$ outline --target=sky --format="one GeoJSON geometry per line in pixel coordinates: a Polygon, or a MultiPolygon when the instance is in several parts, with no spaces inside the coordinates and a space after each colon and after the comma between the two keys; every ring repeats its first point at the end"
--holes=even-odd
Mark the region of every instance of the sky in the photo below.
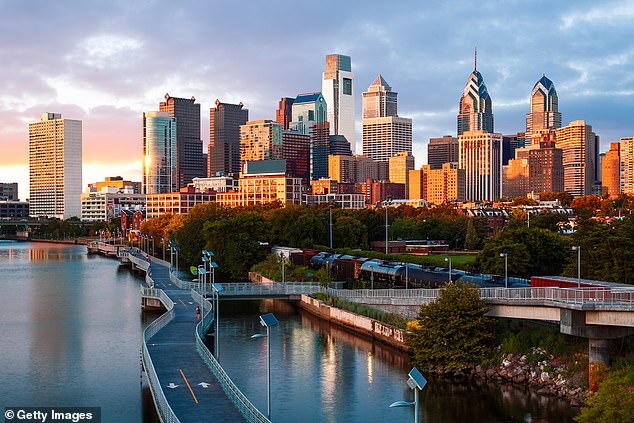
{"type": "Polygon", "coordinates": [[[0,0],[0,146],[0,182],[19,182],[21,199],[28,198],[28,123],[38,120],[43,112],[62,113],[64,118],[83,120],[83,186],[112,175],[140,181],[142,172],[142,111],[156,110],[165,93],[178,97],[195,97],[201,105],[201,137],[206,147],[209,137],[209,109],[217,99],[230,103],[244,102],[251,120],[274,119],[279,98],[320,90],[326,53],[351,55],[355,94],[357,151],[361,151],[361,96],[379,72],[398,94],[398,114],[413,119],[413,148],[417,167],[426,163],[428,138],[456,133],[458,102],[473,66],[473,49],[478,48],[478,69],[482,74],[492,98],[496,132],[513,133],[524,130],[531,89],[544,73],[555,83],[564,124],[584,118],[601,138],[602,152],[621,137],[634,135],[634,1],[424,1],[258,1],[254,2],[113,0],[105,2],[0,0]]]}

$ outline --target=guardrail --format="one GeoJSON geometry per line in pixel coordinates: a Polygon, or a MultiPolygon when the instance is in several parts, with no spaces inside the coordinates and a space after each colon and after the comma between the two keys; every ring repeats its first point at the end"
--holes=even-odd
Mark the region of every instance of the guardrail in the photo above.
{"type": "Polygon", "coordinates": [[[157,298],[162,302],[168,311],[155,320],[146,327],[143,333],[142,352],[143,363],[152,395],[160,420],[164,423],[180,423],[180,421],[171,408],[166,398],[157,375],[147,347],[147,343],[153,336],[170,322],[174,318],[173,301],[160,289],[144,288],[142,287],[140,291],[142,296],[148,297],[157,298]]]}
{"type": "MultiPolygon", "coordinates": [[[[210,327],[214,322],[212,318],[206,318],[202,320],[206,323],[203,328],[202,322],[197,325],[196,330],[196,343],[197,349],[202,359],[211,370],[227,396],[237,408],[248,423],[270,423],[270,420],[253,405],[234,383],[205,345],[204,342],[204,336],[210,327]]],[[[205,299],[203,309],[207,309],[210,311],[204,316],[207,317],[211,312],[211,303],[205,299]]],[[[198,301],[202,298],[198,292],[192,290],[192,298],[198,301]]]]}
{"type": "MultiPolygon", "coordinates": [[[[528,303],[577,305],[582,307],[601,308],[610,308],[622,310],[634,310],[634,289],[613,289],[607,288],[593,289],[585,289],[550,287],[530,287],[528,288],[479,288],[480,296],[483,300],[491,302],[518,303],[528,303]]],[[[327,293],[332,296],[337,296],[356,302],[364,302],[371,304],[415,305],[433,301],[440,295],[442,289],[410,289],[348,290],[328,289],[327,293]]]]}

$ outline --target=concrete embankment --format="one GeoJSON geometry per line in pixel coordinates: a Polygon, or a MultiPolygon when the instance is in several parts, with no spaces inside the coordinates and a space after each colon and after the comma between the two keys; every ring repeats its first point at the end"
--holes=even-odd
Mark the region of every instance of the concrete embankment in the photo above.
{"type": "Polygon", "coordinates": [[[44,243],[55,244],[76,245],[85,245],[87,244],[87,240],[83,239],[71,240],[57,240],[37,239],[32,239],[28,240],[31,242],[44,243]]]}
{"type": "Polygon", "coordinates": [[[347,311],[328,305],[321,301],[306,295],[302,294],[298,305],[303,309],[319,317],[328,321],[345,327],[355,332],[383,342],[399,349],[407,351],[407,347],[404,341],[406,331],[379,321],[347,311]]]}

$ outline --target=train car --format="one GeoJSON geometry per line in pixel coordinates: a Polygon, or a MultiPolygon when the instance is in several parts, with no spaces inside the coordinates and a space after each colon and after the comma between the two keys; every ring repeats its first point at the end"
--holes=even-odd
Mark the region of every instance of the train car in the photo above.
{"type": "Polygon", "coordinates": [[[532,276],[530,282],[530,287],[550,287],[592,289],[609,289],[630,288],[634,287],[631,285],[608,282],[585,279],[576,280],[577,278],[564,277],[560,276],[532,276]]]}

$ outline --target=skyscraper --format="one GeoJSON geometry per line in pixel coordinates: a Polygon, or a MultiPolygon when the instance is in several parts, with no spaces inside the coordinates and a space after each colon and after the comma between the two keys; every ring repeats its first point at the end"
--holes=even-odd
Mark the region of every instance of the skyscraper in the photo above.
{"type": "Polygon", "coordinates": [[[607,191],[608,198],[613,199],[617,198],[621,192],[620,181],[621,174],[620,169],[620,156],[619,154],[620,146],[618,142],[614,143],[610,143],[610,150],[606,152],[602,162],[602,183],[603,189],[607,191]]]}
{"type": "Polygon", "coordinates": [[[634,137],[620,138],[620,149],[621,171],[621,193],[634,194],[634,137]]]}
{"type": "Polygon", "coordinates": [[[403,184],[405,188],[405,198],[408,198],[409,186],[408,182],[409,180],[409,171],[414,170],[415,164],[415,158],[409,153],[405,152],[401,152],[389,158],[389,166],[388,170],[389,174],[389,181],[391,182],[403,184]]]}
{"type": "Polygon", "coordinates": [[[457,119],[457,134],[460,135],[468,131],[481,130],[492,134],[494,130],[494,120],[492,112],[492,101],[482,76],[477,69],[477,51],[474,57],[474,70],[470,75],[459,102],[459,113],[457,119]]]}
{"type": "Polygon", "coordinates": [[[226,175],[238,175],[241,169],[240,156],[240,126],[245,124],[248,120],[248,109],[244,109],[243,103],[235,104],[223,103],[216,99],[214,108],[210,108],[210,140],[208,148],[208,176],[213,177],[220,172],[226,175]]]}
{"type": "Polygon", "coordinates": [[[362,93],[362,119],[392,116],[398,116],[397,111],[397,93],[392,91],[390,87],[383,77],[379,74],[370,86],[367,91],[362,93]]]}
{"type": "Polygon", "coordinates": [[[286,160],[286,170],[288,175],[297,178],[302,178],[302,185],[308,186],[310,179],[310,135],[290,130],[282,130],[282,159],[286,160]]]}
{"type": "Polygon", "coordinates": [[[517,197],[525,197],[529,191],[529,163],[527,159],[510,159],[506,165],[503,165],[503,188],[502,195],[511,200],[517,197]]]}
{"type": "Polygon", "coordinates": [[[592,195],[593,191],[593,187],[595,183],[596,159],[596,147],[597,137],[592,131],[592,127],[583,120],[572,121],[568,126],[556,130],[556,143],[557,147],[562,149],[563,158],[564,180],[564,190],[574,196],[592,195]]]}
{"type": "Polygon", "coordinates": [[[257,121],[250,121],[240,127],[241,134],[240,149],[240,160],[242,165],[246,162],[268,160],[282,160],[282,147],[283,143],[282,134],[282,126],[270,120],[259,120],[257,121]]]}
{"type": "Polygon", "coordinates": [[[493,201],[502,196],[502,134],[490,133],[483,130],[467,131],[459,136],[459,169],[465,169],[466,183],[465,196],[467,201],[493,201]]]}
{"type": "Polygon", "coordinates": [[[363,154],[371,158],[376,161],[387,162],[389,158],[401,152],[412,153],[412,120],[408,118],[390,116],[388,117],[368,118],[362,120],[362,136],[363,154]]]}
{"type": "Polygon", "coordinates": [[[144,156],[143,179],[143,194],[157,194],[174,192],[178,190],[177,155],[177,119],[167,112],[148,111],[143,113],[143,146],[144,156]]]}
{"type": "Polygon", "coordinates": [[[200,105],[195,103],[196,99],[192,97],[189,99],[172,97],[166,93],[164,102],[159,102],[159,111],[168,113],[177,120],[177,170],[178,174],[177,181],[177,189],[185,187],[196,177],[205,177],[203,161],[203,144],[200,135],[200,122],[201,118],[200,105]]]}
{"type": "Polygon", "coordinates": [[[322,92],[328,108],[328,112],[327,119],[330,124],[330,135],[344,135],[349,142],[353,153],[356,151],[356,141],[354,111],[354,97],[353,74],[351,70],[351,60],[349,56],[334,54],[326,55],[326,69],[323,75],[322,88],[322,92]]]}
{"type": "MultiPolygon", "coordinates": [[[[562,122],[561,114],[558,110],[558,96],[553,82],[544,75],[534,86],[531,93],[530,106],[530,112],[526,114],[526,138],[531,145],[533,136],[537,131],[544,130],[553,130],[561,128],[562,122]]],[[[535,144],[539,144],[539,139],[536,139],[535,144]]]]}
{"type": "Polygon", "coordinates": [[[562,149],[555,147],[554,140],[554,133],[550,132],[550,136],[548,136],[540,143],[539,148],[528,149],[529,179],[529,191],[538,193],[543,192],[563,192],[564,188],[563,177],[563,162],[562,149]]]}
{"type": "Polygon", "coordinates": [[[276,123],[282,125],[282,130],[289,130],[289,124],[292,120],[292,106],[295,98],[283,97],[278,103],[278,108],[276,111],[276,123]]]}
{"type": "Polygon", "coordinates": [[[81,206],[80,197],[82,190],[82,121],[76,120],[62,119],[62,115],[57,113],[43,113],[39,122],[29,123],[29,137],[30,215],[36,217],[52,217],[62,219],[81,216],[81,206]]]}
{"type": "Polygon", "coordinates": [[[330,149],[329,140],[330,126],[327,120],[328,114],[328,109],[327,104],[322,94],[318,92],[314,93],[300,94],[294,99],[292,107],[292,121],[289,125],[289,128],[300,133],[310,135],[310,173],[313,180],[327,177],[328,173],[328,156],[330,149]]]}
{"type": "Polygon", "coordinates": [[[444,163],[459,163],[458,155],[459,151],[458,138],[446,135],[440,138],[430,138],[430,141],[428,145],[428,163],[432,169],[441,169],[444,163]]]}

